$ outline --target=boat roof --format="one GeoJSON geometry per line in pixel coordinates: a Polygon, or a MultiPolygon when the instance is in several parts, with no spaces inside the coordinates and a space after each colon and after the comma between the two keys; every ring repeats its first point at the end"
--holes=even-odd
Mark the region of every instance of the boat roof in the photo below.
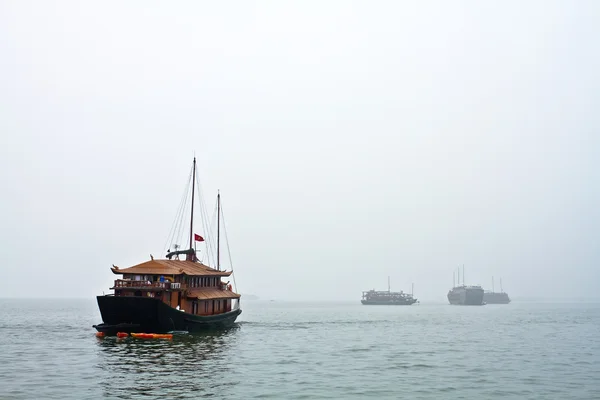
{"type": "Polygon", "coordinates": [[[195,291],[191,290],[187,297],[189,299],[209,300],[216,299],[237,299],[241,297],[241,295],[233,292],[229,290],[211,289],[200,289],[195,291]]]}
{"type": "Polygon", "coordinates": [[[114,265],[111,269],[114,274],[133,274],[178,275],[183,274],[193,276],[227,276],[231,275],[232,271],[220,271],[198,262],[184,260],[152,259],[143,263],[135,265],[131,267],[122,269],[114,265]]]}
{"type": "Polygon", "coordinates": [[[393,291],[384,291],[371,290],[367,291],[363,291],[363,293],[368,294],[366,293],[377,294],[407,294],[406,292],[402,291],[395,292],[393,291]]]}
{"type": "Polygon", "coordinates": [[[479,285],[459,285],[461,286],[456,286],[451,289],[451,290],[464,289],[484,289],[479,285]]]}

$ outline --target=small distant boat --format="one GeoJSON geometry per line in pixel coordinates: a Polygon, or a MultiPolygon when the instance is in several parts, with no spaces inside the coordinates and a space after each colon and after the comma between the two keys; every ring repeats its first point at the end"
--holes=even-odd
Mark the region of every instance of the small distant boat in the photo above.
{"type": "Polygon", "coordinates": [[[373,289],[369,291],[364,291],[362,297],[361,303],[364,305],[411,305],[417,302],[417,299],[414,298],[412,293],[410,294],[402,292],[404,291],[396,292],[392,292],[390,289],[390,280],[388,276],[388,291],[377,291],[373,289]]]}
{"type": "MultiPolygon", "coordinates": [[[[191,187],[191,211],[189,239],[189,249],[178,251],[179,245],[172,244],[175,251],[167,250],[166,259],[156,259],[151,255],[150,260],[128,268],[120,268],[113,265],[111,272],[123,277],[114,281],[113,293],[96,297],[103,323],[92,326],[102,335],[115,335],[119,332],[141,338],[151,338],[143,335],[162,335],[175,331],[195,332],[211,328],[221,328],[231,326],[241,312],[240,305],[240,294],[235,293],[229,281],[221,281],[233,275],[233,270],[227,271],[221,269],[220,258],[221,198],[218,193],[217,200],[216,264],[214,268],[199,261],[195,247],[196,242],[205,242],[204,237],[194,233],[194,198],[196,178],[196,159],[194,158],[192,171],[187,188],[191,187]],[[186,257],[182,261],[180,255],[186,257]]],[[[172,240],[181,233],[185,222],[183,218],[186,204],[184,200],[178,213],[178,220],[174,226],[172,240]]],[[[214,255],[210,242],[206,247],[208,256],[214,255]]],[[[152,336],[152,338],[168,338],[165,336],[152,336]]],[[[210,241],[209,231],[205,235],[210,241]]]]}
{"type": "Polygon", "coordinates": [[[511,300],[506,292],[503,291],[502,286],[502,279],[500,279],[500,292],[495,292],[494,283],[494,279],[492,276],[492,291],[484,291],[484,302],[487,304],[510,304],[511,300]]]}
{"type": "Polygon", "coordinates": [[[483,297],[484,297],[484,289],[480,286],[469,286],[465,285],[464,280],[464,265],[463,267],[463,283],[464,284],[460,285],[460,268],[458,271],[458,282],[453,282],[453,288],[448,292],[447,296],[448,300],[451,305],[485,305],[483,297]]]}

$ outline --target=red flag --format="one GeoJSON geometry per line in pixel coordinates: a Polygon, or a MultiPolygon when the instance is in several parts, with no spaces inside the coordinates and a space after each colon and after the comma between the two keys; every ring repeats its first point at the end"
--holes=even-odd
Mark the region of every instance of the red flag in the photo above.
{"type": "Polygon", "coordinates": [[[201,236],[197,234],[194,234],[195,241],[204,241],[204,238],[201,236]]]}

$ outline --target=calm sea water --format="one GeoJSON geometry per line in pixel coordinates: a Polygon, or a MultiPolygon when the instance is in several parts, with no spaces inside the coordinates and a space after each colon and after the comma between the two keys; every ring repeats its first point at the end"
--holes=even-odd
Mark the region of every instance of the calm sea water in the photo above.
{"type": "Polygon", "coordinates": [[[190,399],[208,397],[219,399],[359,399],[368,398],[391,399],[407,398],[412,399],[600,399],[600,303],[545,304],[523,303],[469,307],[424,304],[407,307],[363,306],[359,304],[306,304],[279,302],[246,301],[237,327],[224,332],[192,337],[187,335],[175,337],[172,341],[96,338],[91,324],[101,322],[94,300],[0,300],[0,399],[190,399]]]}

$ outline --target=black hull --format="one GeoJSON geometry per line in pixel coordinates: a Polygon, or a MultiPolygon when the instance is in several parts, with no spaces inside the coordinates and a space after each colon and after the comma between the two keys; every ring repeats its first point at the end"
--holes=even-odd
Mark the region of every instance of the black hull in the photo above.
{"type": "Polygon", "coordinates": [[[212,329],[219,329],[231,327],[242,309],[236,309],[222,314],[206,316],[194,315],[174,309],[158,299],[150,297],[116,296],[107,295],[103,296],[96,296],[103,323],[93,327],[109,336],[114,335],[118,332],[135,333],[166,333],[175,331],[200,332],[212,329]]]}
{"type": "Polygon", "coordinates": [[[361,300],[362,305],[411,305],[413,304],[417,301],[415,300],[411,302],[408,301],[404,302],[399,302],[381,301],[377,301],[361,300]]]}

